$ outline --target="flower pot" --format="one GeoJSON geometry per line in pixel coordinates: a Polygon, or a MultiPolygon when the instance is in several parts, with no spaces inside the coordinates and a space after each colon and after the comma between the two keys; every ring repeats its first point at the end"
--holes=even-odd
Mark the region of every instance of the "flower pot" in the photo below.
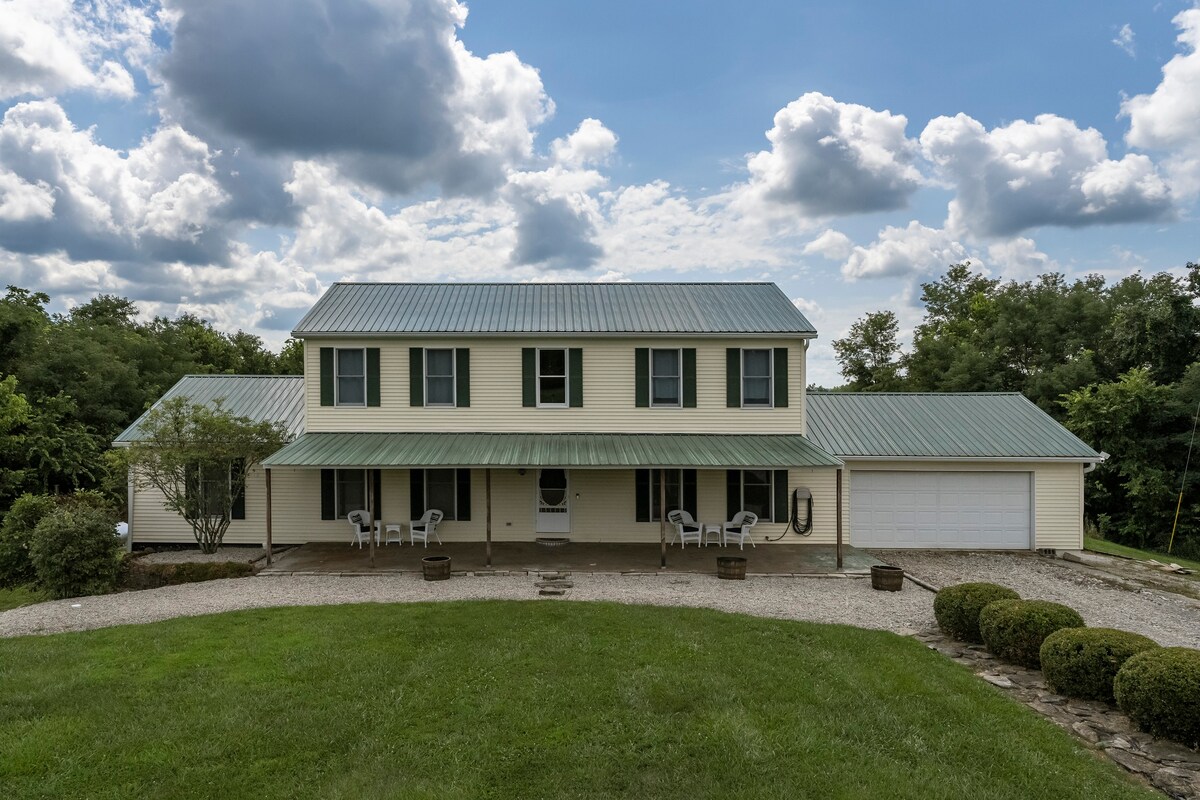
{"type": "Polygon", "coordinates": [[[721,556],[716,558],[717,564],[717,577],[721,579],[734,580],[744,580],[746,576],[746,571],[747,559],[743,557],[721,556]]]}
{"type": "Polygon", "coordinates": [[[445,580],[450,578],[451,572],[451,557],[443,555],[436,555],[434,556],[427,556],[422,558],[422,568],[424,580],[428,581],[445,580]]]}
{"type": "Polygon", "coordinates": [[[871,581],[873,589],[885,591],[902,591],[904,572],[902,568],[888,565],[871,566],[871,581]]]}

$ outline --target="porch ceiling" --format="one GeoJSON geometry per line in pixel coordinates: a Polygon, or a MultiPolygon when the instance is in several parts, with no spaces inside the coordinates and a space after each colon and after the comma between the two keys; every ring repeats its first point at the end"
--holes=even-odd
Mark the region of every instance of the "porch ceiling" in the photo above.
{"type": "Polygon", "coordinates": [[[837,467],[843,463],[800,435],[612,434],[588,433],[351,433],[306,433],[263,461],[266,467],[344,468],[433,467],[554,467],[587,468],[676,467],[721,469],[808,467],[837,467]]]}

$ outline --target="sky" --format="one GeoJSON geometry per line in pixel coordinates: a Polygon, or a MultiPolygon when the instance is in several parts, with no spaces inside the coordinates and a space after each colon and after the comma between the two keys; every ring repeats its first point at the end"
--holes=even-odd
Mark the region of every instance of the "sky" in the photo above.
{"type": "Polygon", "coordinates": [[[1052,270],[1073,277],[1182,270],[1200,258],[1200,6],[1185,0],[1089,2],[668,2],[509,0],[466,4],[445,0],[0,0],[0,279],[51,294],[57,311],[104,292],[131,297],[144,315],[198,313],[224,330],[249,329],[277,348],[300,317],[334,280],[505,281],[769,280],[776,282],[819,329],[809,356],[809,379],[826,386],[842,383],[830,343],[867,311],[896,311],[905,342],[921,318],[920,286],[961,260],[1002,279],[1023,281],[1052,270]]]}

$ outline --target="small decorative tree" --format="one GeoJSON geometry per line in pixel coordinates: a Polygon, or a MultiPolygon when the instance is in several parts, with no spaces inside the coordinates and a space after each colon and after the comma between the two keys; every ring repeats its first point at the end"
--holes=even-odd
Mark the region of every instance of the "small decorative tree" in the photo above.
{"type": "Polygon", "coordinates": [[[125,450],[125,459],[139,488],[154,487],[164,495],[164,508],[176,512],[187,521],[202,552],[213,553],[220,545],[231,521],[231,509],[244,499],[245,476],[266,457],[287,443],[287,432],[281,423],[256,421],[226,412],[219,400],[211,406],[195,404],[184,398],[176,398],[163,403],[149,413],[139,427],[139,439],[125,450]]]}

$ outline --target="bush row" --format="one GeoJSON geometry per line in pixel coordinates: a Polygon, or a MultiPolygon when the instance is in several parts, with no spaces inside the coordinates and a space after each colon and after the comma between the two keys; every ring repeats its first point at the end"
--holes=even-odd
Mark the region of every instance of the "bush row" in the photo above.
{"type": "Polygon", "coordinates": [[[246,577],[253,574],[253,567],[250,563],[236,562],[211,562],[168,564],[148,564],[139,559],[130,559],[127,565],[123,582],[126,587],[133,589],[145,589],[218,579],[246,577]]]}
{"type": "Polygon", "coordinates": [[[35,583],[56,598],[103,593],[115,589],[120,569],[121,543],[114,534],[117,513],[106,498],[98,492],[80,491],[71,495],[55,496],[24,494],[15,501],[0,525],[0,588],[35,583]]]}
{"type": "Polygon", "coordinates": [[[1064,605],[1045,601],[1023,600],[1009,588],[987,583],[966,583],[944,588],[935,598],[934,609],[939,628],[949,636],[963,641],[984,643],[999,658],[1031,668],[1042,668],[1049,689],[1066,696],[1117,703],[1143,730],[1193,746],[1200,746],[1200,650],[1176,647],[1164,649],[1145,636],[1113,629],[1085,627],[1079,613],[1064,605]]]}

